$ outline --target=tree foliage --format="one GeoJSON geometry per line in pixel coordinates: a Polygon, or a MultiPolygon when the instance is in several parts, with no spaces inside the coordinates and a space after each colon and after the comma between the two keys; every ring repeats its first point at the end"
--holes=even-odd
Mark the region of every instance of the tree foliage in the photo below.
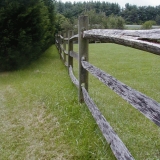
{"type": "Polygon", "coordinates": [[[107,20],[107,28],[112,29],[124,29],[125,25],[125,22],[123,18],[119,16],[110,15],[107,20]]]}
{"type": "Polygon", "coordinates": [[[43,51],[51,44],[53,40],[54,30],[54,20],[55,22],[54,13],[54,3],[50,0],[11,0],[13,1],[7,0],[1,0],[0,7],[0,35],[0,70],[10,70],[17,69],[20,67],[24,66],[33,60],[38,58],[43,51]]]}
{"type": "Polygon", "coordinates": [[[60,1],[59,0],[56,4],[57,12],[65,16],[66,18],[71,19],[71,22],[73,22],[73,19],[77,18],[81,13],[93,11],[97,14],[102,14],[100,13],[106,14],[104,15],[108,17],[111,15],[120,16],[124,19],[127,24],[142,24],[147,21],[152,20],[158,22],[159,22],[160,10],[160,5],[155,7],[153,6],[142,6],[132,5],[128,3],[126,4],[124,8],[121,8],[119,4],[115,3],[111,3],[103,1],[102,2],[98,1],[78,2],[70,3],[72,2],[66,2],[64,3],[60,1]]]}
{"type": "Polygon", "coordinates": [[[142,29],[151,29],[154,24],[155,26],[156,22],[151,20],[150,21],[146,21],[142,26],[142,29]]]}

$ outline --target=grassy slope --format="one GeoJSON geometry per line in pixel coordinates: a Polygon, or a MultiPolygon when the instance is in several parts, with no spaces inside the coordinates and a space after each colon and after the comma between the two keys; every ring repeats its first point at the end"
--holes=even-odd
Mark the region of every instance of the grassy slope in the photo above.
{"type": "MultiPolygon", "coordinates": [[[[140,113],[116,94],[104,85],[91,75],[89,77],[89,91],[91,96],[103,114],[113,127],[118,134],[122,140],[126,145],[135,159],[142,160],[147,160],[145,159],[154,160],[160,160],[160,128],[152,122],[146,118],[140,113]]],[[[143,93],[160,102],[160,82],[159,84],[160,76],[160,57],[152,54],[127,47],[122,46],[114,44],[90,44],[89,51],[89,59],[90,63],[100,68],[110,74],[124,83],[125,83],[133,88],[138,90],[143,93]]],[[[77,46],[75,45],[74,50],[77,50],[77,46]]],[[[75,67],[75,73],[77,70],[75,67]]],[[[74,65],[77,66],[76,62],[74,65]]]]}
{"type": "Polygon", "coordinates": [[[46,51],[46,52],[38,61],[33,63],[26,69],[14,72],[0,73],[0,160],[14,159],[18,160],[23,159],[48,159],[46,160],[55,159],[70,159],[68,160],[77,159],[85,160],[90,159],[106,159],[111,160],[115,159],[112,153],[101,134],[88,110],[85,105],[78,104],[77,95],[77,90],[71,82],[66,70],[59,58],[56,48],[53,46],[46,51]]]}

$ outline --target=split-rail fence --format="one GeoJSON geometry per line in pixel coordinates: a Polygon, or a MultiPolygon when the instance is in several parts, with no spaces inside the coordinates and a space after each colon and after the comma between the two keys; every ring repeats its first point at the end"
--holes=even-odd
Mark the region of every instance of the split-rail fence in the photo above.
{"type": "Polygon", "coordinates": [[[115,92],[139,111],[145,116],[156,124],[160,127],[160,104],[154,100],[147,96],[139,92],[124,84],[115,78],[89,63],[88,60],[88,50],[89,40],[101,41],[106,42],[119,44],[142,50],[147,51],[154,54],[160,55],[160,29],[148,30],[141,30],[137,31],[129,30],[116,30],[98,29],[88,30],[88,16],[80,16],[78,22],[78,34],[74,36],[72,31],[68,31],[68,39],[66,34],[60,35],[60,31],[56,36],[55,42],[59,52],[60,56],[64,63],[68,68],[68,72],[72,81],[78,89],[78,95],[80,103],[85,102],[93,116],[107,142],[109,143],[112,150],[115,156],[119,160],[133,160],[134,158],[121,140],[110,125],[105,118],[101,113],[96,105],[90,97],[88,93],[88,72],[89,72],[107,86],[115,92]],[[73,73],[73,58],[78,59],[79,69],[79,79],[76,78],[73,73]],[[78,53],[73,51],[73,42],[78,41],[79,48],[78,53]],[[66,45],[68,42],[68,51],[66,51],[66,45]]]}

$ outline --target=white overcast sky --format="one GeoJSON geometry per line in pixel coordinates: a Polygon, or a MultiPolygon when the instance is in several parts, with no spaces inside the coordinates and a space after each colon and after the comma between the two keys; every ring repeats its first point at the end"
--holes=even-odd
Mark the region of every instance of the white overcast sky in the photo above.
{"type": "MultiPolygon", "coordinates": [[[[160,0],[92,0],[95,1],[103,1],[111,3],[118,3],[121,7],[125,7],[125,4],[128,3],[132,5],[143,6],[150,6],[148,5],[152,6],[156,6],[160,5],[160,0]]],[[[79,1],[83,2],[86,0],[58,0],[56,1],[69,2],[75,2],[73,1],[77,2],[81,2],[79,1]]],[[[85,2],[89,1],[91,0],[88,0],[85,2]]]]}

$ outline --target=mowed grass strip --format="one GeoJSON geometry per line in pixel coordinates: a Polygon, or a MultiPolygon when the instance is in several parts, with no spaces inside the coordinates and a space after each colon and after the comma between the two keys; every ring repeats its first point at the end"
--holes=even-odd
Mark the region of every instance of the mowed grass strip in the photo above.
{"type": "Polygon", "coordinates": [[[60,59],[55,46],[52,46],[46,51],[38,61],[32,63],[28,68],[13,72],[8,72],[0,73],[0,159],[5,160],[14,159],[18,160],[23,159],[28,160],[32,159],[51,160],[49,159],[58,160],[64,160],[62,159],[75,160],[79,159],[82,160],[104,159],[111,160],[115,159],[115,158],[108,145],[105,141],[86,106],[78,103],[77,88],[72,83],[68,75],[67,70],[60,59]]]}
{"type": "MultiPolygon", "coordinates": [[[[89,93],[103,114],[117,133],[129,150],[135,159],[140,160],[160,160],[160,127],[157,126],[143,115],[106,86],[97,79],[90,74],[89,75],[89,93]]],[[[106,43],[89,44],[89,62],[99,68],[113,76],[117,79],[131,87],[141,92],[154,99],[160,103],[160,56],[154,55],[154,54],[127,47],[119,45],[106,43]]],[[[74,62],[74,67],[75,75],[78,75],[78,69],[76,59],[74,62]]],[[[73,50],[78,51],[78,47],[79,46],[75,45],[73,50]]]]}

